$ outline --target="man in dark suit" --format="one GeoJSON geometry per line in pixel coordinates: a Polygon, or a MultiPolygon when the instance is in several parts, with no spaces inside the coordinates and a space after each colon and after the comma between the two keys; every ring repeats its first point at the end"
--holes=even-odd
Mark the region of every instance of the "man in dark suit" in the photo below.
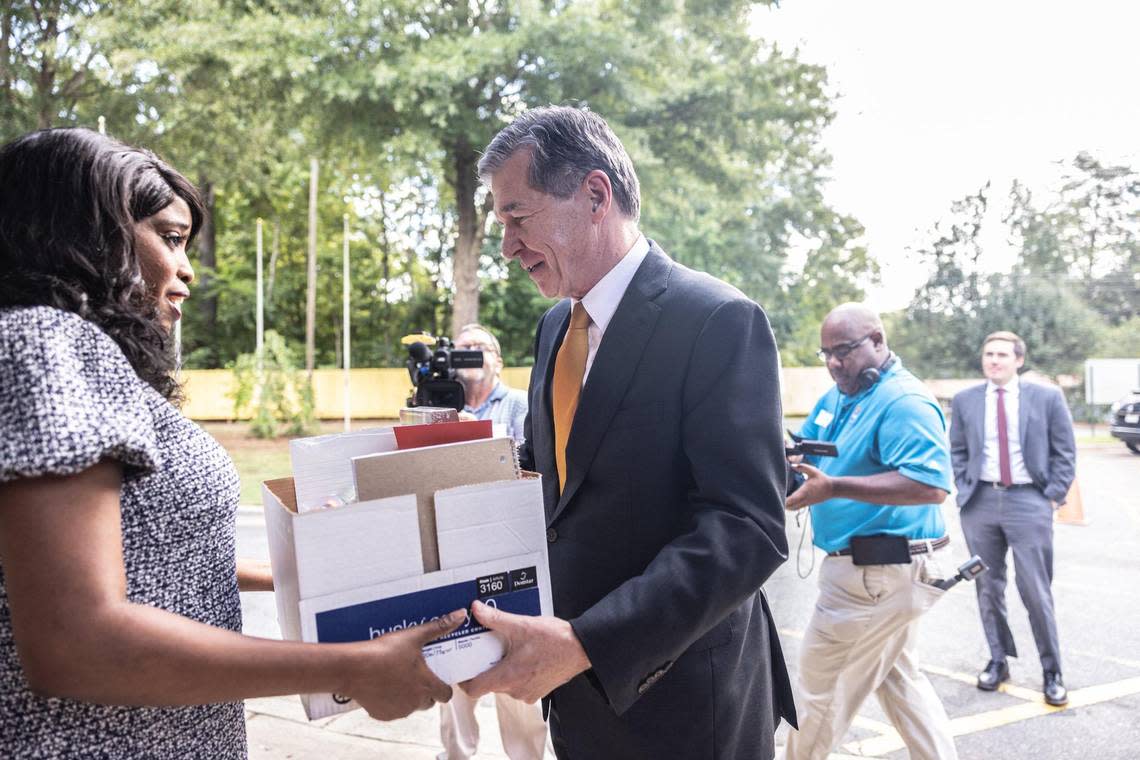
{"type": "Polygon", "coordinates": [[[984,339],[981,363],[988,382],[960,392],[952,401],[951,450],[962,526],[970,551],[980,556],[990,569],[976,580],[979,611],[992,657],[976,681],[979,689],[993,691],[1010,676],[1006,658],[1018,655],[1007,620],[1005,600],[1007,550],[1012,549],[1018,593],[1027,608],[1043,671],[1043,693],[1048,704],[1063,705],[1069,700],[1063,681],[1051,585],[1053,570],[1053,508],[1063,503],[1075,475],[1075,449],[1072,419],[1060,390],[1019,380],[1017,370],[1025,364],[1025,342],[1012,332],[996,332],[984,339]]]}
{"type": "Polygon", "coordinates": [[[778,719],[794,720],[793,702],[777,634],[760,586],[787,556],[783,511],[785,476],[776,347],[765,313],[739,291],[709,276],[682,267],[638,231],[639,187],[629,156],[603,119],[587,111],[553,106],[526,112],[494,138],[480,163],[480,174],[492,191],[506,258],[519,261],[544,295],[563,298],[542,317],[537,329],[523,462],[543,474],[555,618],[518,617],[476,604],[475,617],[507,638],[507,655],[499,665],[464,685],[472,695],[501,690],[528,701],[548,696],[552,740],[559,758],[772,758],[778,719]]]}

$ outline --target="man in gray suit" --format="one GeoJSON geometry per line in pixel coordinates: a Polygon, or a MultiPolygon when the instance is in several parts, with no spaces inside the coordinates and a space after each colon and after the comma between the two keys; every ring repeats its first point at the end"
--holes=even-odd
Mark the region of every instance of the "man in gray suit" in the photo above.
{"type": "Polygon", "coordinates": [[[1059,706],[1069,701],[1063,681],[1051,585],[1053,570],[1053,509],[1064,502],[1075,475],[1075,445],[1071,416],[1061,392],[1056,388],[1020,381],[1016,372],[1025,362],[1026,343],[1012,332],[995,332],[984,340],[981,363],[988,382],[960,392],[952,401],[951,450],[962,526],[970,551],[980,556],[990,569],[976,580],[978,603],[991,658],[976,682],[979,689],[991,691],[1010,678],[1006,658],[1018,655],[1007,620],[1005,600],[1007,550],[1012,550],[1018,591],[1028,612],[1043,671],[1043,692],[1048,704],[1059,706]]]}
{"type": "Polygon", "coordinates": [[[560,298],[538,324],[522,462],[542,473],[555,617],[524,617],[474,604],[475,617],[507,640],[507,654],[499,664],[463,686],[472,695],[501,690],[525,701],[546,697],[553,747],[560,758],[635,760],[642,758],[772,758],[778,720],[794,721],[794,706],[775,626],[759,587],[787,557],[783,507],[786,481],[776,345],[761,307],[724,283],[676,263],[639,231],[640,188],[629,155],[604,120],[588,111],[551,106],[526,112],[494,138],[478,167],[493,194],[495,214],[503,226],[502,254],[524,267],[543,295],[560,298]]]}

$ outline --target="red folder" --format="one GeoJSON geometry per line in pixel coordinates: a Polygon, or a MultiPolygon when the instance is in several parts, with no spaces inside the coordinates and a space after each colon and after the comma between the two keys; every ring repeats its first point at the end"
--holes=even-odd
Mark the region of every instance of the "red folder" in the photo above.
{"type": "Polygon", "coordinates": [[[443,423],[412,425],[401,425],[393,427],[398,449],[403,450],[445,444],[493,438],[492,420],[474,420],[443,423]]]}

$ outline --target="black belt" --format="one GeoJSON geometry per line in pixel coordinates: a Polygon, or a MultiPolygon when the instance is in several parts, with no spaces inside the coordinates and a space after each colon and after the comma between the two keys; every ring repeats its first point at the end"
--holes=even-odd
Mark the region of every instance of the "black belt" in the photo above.
{"type": "Polygon", "coordinates": [[[988,481],[979,481],[980,485],[985,485],[1000,491],[1028,488],[1035,487],[1033,483],[1021,483],[1006,485],[1000,483],[988,481]]]}
{"type": "MultiPolygon", "coordinates": [[[[943,536],[936,539],[912,541],[909,547],[909,551],[911,555],[922,554],[940,549],[946,546],[950,543],[950,536],[943,536]]],[[[837,551],[828,553],[827,556],[832,557],[850,556],[853,551],[849,548],[845,548],[837,551]]]]}

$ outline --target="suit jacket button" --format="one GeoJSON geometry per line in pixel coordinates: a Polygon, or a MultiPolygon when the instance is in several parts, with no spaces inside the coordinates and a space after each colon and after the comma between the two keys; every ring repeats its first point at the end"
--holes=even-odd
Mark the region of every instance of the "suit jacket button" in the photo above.
{"type": "Polygon", "coordinates": [[[647,691],[649,687],[648,683],[643,682],[638,686],[637,691],[639,695],[643,695],[647,691]]]}
{"type": "Polygon", "coordinates": [[[546,532],[546,536],[548,543],[554,543],[557,541],[558,535],[556,530],[552,528],[548,528],[546,532]]]}

